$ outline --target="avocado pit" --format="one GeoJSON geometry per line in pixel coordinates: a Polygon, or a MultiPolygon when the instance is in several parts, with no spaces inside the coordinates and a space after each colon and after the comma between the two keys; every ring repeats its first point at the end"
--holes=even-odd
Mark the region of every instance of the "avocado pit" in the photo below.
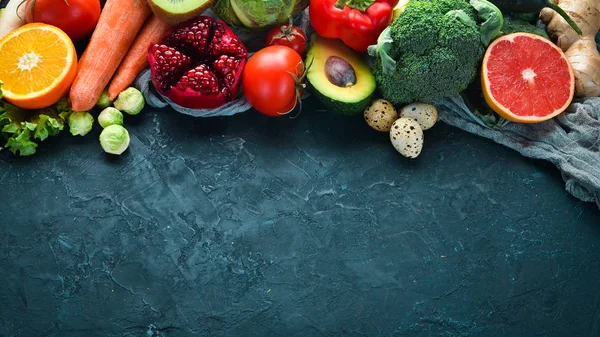
{"type": "Polygon", "coordinates": [[[329,56],[326,61],[324,66],[325,74],[328,80],[333,84],[339,87],[350,87],[356,84],[356,73],[354,69],[350,63],[342,58],[337,56],[329,56]]]}
{"type": "Polygon", "coordinates": [[[316,34],[312,34],[310,46],[307,51],[306,61],[310,64],[306,78],[311,87],[311,90],[322,104],[330,110],[346,115],[354,115],[361,114],[370,103],[376,87],[375,79],[369,67],[359,54],[345,45],[340,39],[324,38],[316,34]]]}

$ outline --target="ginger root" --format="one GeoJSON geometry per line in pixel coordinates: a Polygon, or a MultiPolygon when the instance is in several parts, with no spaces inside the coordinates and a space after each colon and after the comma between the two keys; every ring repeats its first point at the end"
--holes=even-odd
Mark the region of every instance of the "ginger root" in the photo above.
{"type": "Polygon", "coordinates": [[[578,35],[558,13],[549,8],[544,8],[540,13],[540,17],[547,25],[548,34],[556,44],[560,48],[564,51],[575,73],[575,95],[578,97],[596,97],[600,96],[600,54],[596,46],[595,37],[600,27],[600,0],[552,0],[556,3],[568,13],[581,29],[582,35],[578,35]]]}

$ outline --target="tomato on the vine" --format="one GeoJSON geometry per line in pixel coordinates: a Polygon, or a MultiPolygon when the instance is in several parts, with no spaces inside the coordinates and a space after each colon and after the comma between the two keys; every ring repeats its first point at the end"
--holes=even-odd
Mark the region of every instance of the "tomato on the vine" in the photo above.
{"type": "Polygon", "coordinates": [[[268,45],[266,46],[277,45],[287,46],[295,50],[298,54],[303,55],[306,49],[307,43],[307,38],[304,32],[299,27],[295,26],[291,23],[287,25],[282,25],[276,26],[270,29],[267,35],[266,43],[268,45]]]}
{"type": "Polygon", "coordinates": [[[242,78],[242,83],[244,94],[254,109],[268,116],[280,116],[292,112],[301,99],[305,85],[304,80],[306,73],[305,66],[301,56],[290,47],[276,45],[263,48],[250,57],[243,71],[242,78]]]}
{"type": "Polygon", "coordinates": [[[92,33],[99,19],[101,9],[100,0],[27,0],[25,5],[26,19],[26,23],[43,23],[52,25],[61,29],[70,37],[73,42],[77,42],[92,33]]]}

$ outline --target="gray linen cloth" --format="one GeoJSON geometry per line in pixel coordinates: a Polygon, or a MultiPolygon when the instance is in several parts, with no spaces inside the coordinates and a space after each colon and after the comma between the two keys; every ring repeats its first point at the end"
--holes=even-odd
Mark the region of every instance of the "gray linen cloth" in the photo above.
{"type": "MultiPolygon", "coordinates": [[[[535,124],[508,123],[497,120],[495,115],[481,115],[475,110],[469,108],[461,96],[445,99],[436,104],[440,110],[440,120],[448,124],[472,133],[489,139],[517,151],[525,157],[544,160],[551,162],[559,169],[565,182],[567,191],[578,199],[588,202],[594,202],[600,208],[600,98],[583,98],[575,99],[569,108],[562,114],[546,122],[535,124]]],[[[596,44],[600,45],[600,33],[596,37],[596,44]]],[[[544,27],[543,23],[538,20],[538,26],[544,27]]]]}
{"type": "Polygon", "coordinates": [[[489,126],[477,115],[471,111],[460,96],[443,100],[435,105],[439,108],[439,117],[441,121],[469,132],[489,139],[517,151],[525,157],[550,161],[560,170],[568,192],[579,199],[588,202],[595,202],[600,208],[600,98],[576,99],[566,112],[551,120],[536,124],[509,123],[499,127],[489,126]]]}

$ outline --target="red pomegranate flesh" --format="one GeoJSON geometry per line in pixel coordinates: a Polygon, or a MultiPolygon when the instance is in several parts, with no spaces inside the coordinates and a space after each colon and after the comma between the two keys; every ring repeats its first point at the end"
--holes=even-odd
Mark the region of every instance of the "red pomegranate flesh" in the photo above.
{"type": "Polygon", "coordinates": [[[247,51],[244,45],[223,21],[207,16],[199,16],[189,20],[170,30],[159,44],[152,44],[149,48],[149,53],[148,57],[151,71],[152,82],[157,91],[175,103],[186,108],[199,109],[212,109],[223,105],[235,99],[240,85],[242,72],[247,60],[247,51]]]}

